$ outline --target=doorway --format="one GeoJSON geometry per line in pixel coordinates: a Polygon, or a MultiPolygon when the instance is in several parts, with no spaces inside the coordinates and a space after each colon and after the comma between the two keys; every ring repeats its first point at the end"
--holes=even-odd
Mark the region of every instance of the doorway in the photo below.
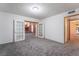
{"type": "Polygon", "coordinates": [[[37,33],[38,29],[38,23],[37,22],[25,21],[25,35],[26,37],[25,38],[29,39],[35,37],[39,36],[38,35],[38,31],[37,33]]]}
{"type": "Polygon", "coordinates": [[[64,27],[65,31],[65,38],[64,43],[69,43],[67,42],[75,43],[79,43],[79,15],[71,15],[73,16],[69,16],[65,17],[64,23],[65,27],[64,25],[65,29],[64,27]]]}
{"type": "Polygon", "coordinates": [[[72,19],[74,20],[70,20],[70,42],[73,43],[79,43],[79,34],[78,29],[79,31],[78,27],[79,29],[79,19],[72,19]]]}

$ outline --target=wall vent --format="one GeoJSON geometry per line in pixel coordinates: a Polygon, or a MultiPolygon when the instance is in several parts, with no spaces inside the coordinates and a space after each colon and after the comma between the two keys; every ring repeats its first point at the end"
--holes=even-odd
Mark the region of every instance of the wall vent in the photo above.
{"type": "Polygon", "coordinates": [[[70,11],[67,13],[70,14],[77,12],[74,10],[70,11]]]}

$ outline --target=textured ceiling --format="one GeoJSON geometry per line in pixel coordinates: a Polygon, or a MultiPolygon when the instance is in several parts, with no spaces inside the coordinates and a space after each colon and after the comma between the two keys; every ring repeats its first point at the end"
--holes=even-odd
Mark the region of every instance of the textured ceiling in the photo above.
{"type": "Polygon", "coordinates": [[[0,3],[0,11],[12,13],[24,16],[31,17],[38,19],[43,19],[53,15],[61,13],[67,11],[65,10],[70,10],[74,9],[79,8],[79,4],[77,3],[0,3]],[[31,11],[30,9],[33,5],[37,5],[41,7],[38,9],[42,9],[41,10],[39,13],[31,11]]]}

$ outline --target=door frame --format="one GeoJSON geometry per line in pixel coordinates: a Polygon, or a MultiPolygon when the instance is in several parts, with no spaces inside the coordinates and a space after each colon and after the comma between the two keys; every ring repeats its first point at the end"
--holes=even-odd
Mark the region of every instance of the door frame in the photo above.
{"type": "Polygon", "coordinates": [[[74,18],[74,19],[67,19],[71,17],[78,16],[79,14],[72,15],[64,17],[64,44],[67,43],[70,40],[70,21],[73,21],[73,20],[79,20],[79,18],[74,18]],[[67,27],[66,26],[69,26],[69,28],[67,29],[67,27]],[[66,24],[65,22],[67,22],[67,25],[66,24]],[[69,25],[68,25],[68,22],[69,22],[69,25]],[[68,31],[68,33],[66,31],[68,31]],[[68,34],[68,35],[67,35],[68,34]],[[68,38],[69,38],[69,39],[68,38]],[[67,40],[67,41],[66,41],[67,40]]]}
{"type": "Polygon", "coordinates": [[[64,18],[64,43],[67,43],[69,41],[70,35],[69,37],[70,31],[69,30],[71,29],[67,26],[70,26],[69,22],[70,23],[68,19],[66,18],[64,18]],[[65,22],[66,22],[66,23],[65,24],[65,22]]]}

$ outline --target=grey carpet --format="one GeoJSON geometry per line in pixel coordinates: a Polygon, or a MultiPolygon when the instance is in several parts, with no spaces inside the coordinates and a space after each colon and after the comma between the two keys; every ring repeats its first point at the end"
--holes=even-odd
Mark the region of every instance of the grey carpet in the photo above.
{"type": "Polygon", "coordinates": [[[70,44],[66,44],[66,45],[55,42],[50,40],[42,39],[35,38],[35,37],[31,35],[27,35],[26,33],[26,40],[17,42],[16,43],[12,43],[2,44],[0,46],[0,56],[74,56],[72,55],[77,56],[79,56],[79,46],[75,46],[70,44]]]}

